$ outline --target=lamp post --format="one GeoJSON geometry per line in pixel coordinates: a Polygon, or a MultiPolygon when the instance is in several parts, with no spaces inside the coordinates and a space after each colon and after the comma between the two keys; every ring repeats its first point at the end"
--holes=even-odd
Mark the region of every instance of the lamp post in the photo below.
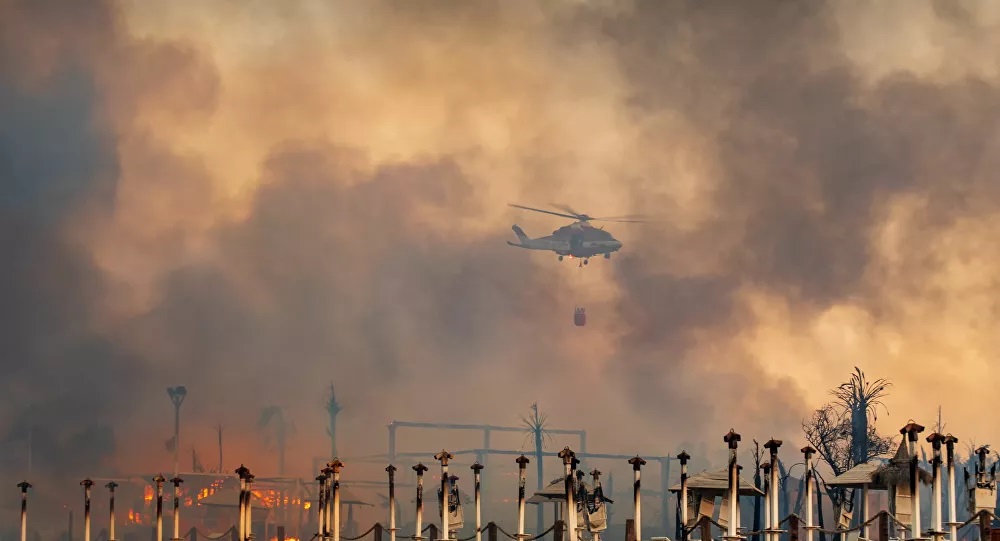
{"type": "Polygon", "coordinates": [[[441,462],[441,467],[441,535],[441,539],[445,541],[449,540],[449,529],[448,502],[449,494],[448,485],[449,481],[448,468],[448,460],[454,457],[444,449],[433,457],[441,462]]]}
{"type": "Polygon", "coordinates": [[[21,541],[27,541],[26,519],[27,515],[27,491],[32,485],[26,481],[23,481],[17,485],[21,490],[22,495],[21,510],[21,541]]]}
{"type": "Polygon", "coordinates": [[[331,469],[333,474],[332,483],[332,489],[333,537],[333,541],[340,541],[340,471],[344,464],[338,458],[334,458],[327,466],[331,469]]]}
{"type": "Polygon", "coordinates": [[[156,541],[163,541],[163,525],[162,521],[163,501],[163,484],[166,480],[162,475],[158,475],[152,480],[155,482],[156,490],[156,541]]]}
{"type": "Polygon", "coordinates": [[[422,531],[423,503],[423,474],[429,469],[421,463],[419,463],[412,467],[417,476],[417,480],[415,506],[415,532],[413,539],[417,541],[423,540],[422,531]]]}
{"type": "Polygon", "coordinates": [[[249,469],[242,465],[234,471],[238,476],[240,481],[239,508],[239,524],[238,528],[240,541],[244,541],[247,535],[246,528],[246,516],[247,512],[246,505],[247,479],[250,474],[249,469]]]}
{"type": "Polygon", "coordinates": [[[680,499],[681,529],[681,537],[682,541],[688,541],[688,536],[689,532],[687,524],[689,520],[688,513],[688,477],[687,464],[691,456],[683,450],[677,457],[681,465],[680,482],[680,499]]]}
{"type": "Polygon", "coordinates": [[[109,490],[110,497],[109,506],[109,536],[108,541],[115,541],[115,488],[119,486],[116,482],[112,481],[105,485],[109,490]]]}
{"type": "MultiPolygon", "coordinates": [[[[475,534],[476,541],[482,541],[481,530],[481,472],[485,467],[477,461],[470,468],[474,471],[475,525],[476,529],[475,534]]],[[[523,525],[523,508],[520,512],[520,520],[523,525]]]]}
{"type": "Polygon", "coordinates": [[[394,474],[397,468],[390,463],[386,468],[388,475],[389,483],[388,487],[389,495],[389,499],[388,503],[389,507],[389,523],[390,541],[396,541],[396,526],[395,495],[394,474]]]}
{"type": "Polygon", "coordinates": [[[245,517],[246,525],[245,524],[246,540],[248,541],[254,538],[253,528],[252,511],[253,494],[252,487],[255,477],[252,473],[248,473],[246,481],[247,487],[245,495],[245,503],[246,513],[245,517]]]}
{"type": "Polygon", "coordinates": [[[324,540],[326,537],[326,529],[325,520],[326,514],[325,507],[326,503],[325,498],[325,489],[327,477],[325,473],[322,473],[315,478],[318,483],[318,493],[317,520],[318,528],[317,537],[324,540]]]}
{"type": "Polygon", "coordinates": [[[812,455],[816,453],[815,449],[808,445],[800,450],[804,456],[805,479],[806,489],[806,521],[807,541],[813,541],[816,528],[813,521],[814,507],[814,493],[812,455]]]}
{"type": "Polygon", "coordinates": [[[516,460],[518,467],[518,538],[523,539],[525,532],[525,506],[526,470],[527,464],[531,462],[526,456],[522,454],[516,460]]]}
{"type": "Polygon", "coordinates": [[[769,490],[770,506],[770,519],[766,522],[770,524],[769,529],[772,530],[769,537],[774,541],[779,541],[780,530],[779,527],[779,483],[778,479],[779,475],[779,471],[778,450],[782,444],[781,440],[772,439],[765,443],[764,447],[769,450],[770,458],[769,468],[770,472],[769,490]]]}
{"type": "Polygon", "coordinates": [[[567,532],[571,541],[577,541],[577,521],[576,506],[574,501],[573,478],[573,467],[576,460],[574,452],[568,447],[566,447],[557,455],[563,460],[564,466],[564,482],[566,502],[565,508],[567,532]]]}
{"type": "Polygon", "coordinates": [[[738,444],[742,437],[732,429],[724,436],[724,442],[728,445],[730,457],[729,458],[729,515],[728,534],[725,538],[731,541],[735,541],[739,539],[738,529],[739,525],[738,506],[739,508],[739,473],[737,457],[738,444]]]}
{"type": "MultiPolygon", "coordinates": [[[[595,467],[590,473],[592,477],[595,503],[595,507],[598,502],[596,501],[601,472],[595,467]]],[[[593,541],[601,541],[600,532],[604,530],[599,527],[594,527],[589,518],[589,508],[585,501],[585,509],[587,509],[588,517],[588,524],[592,529],[591,533],[593,541]]],[[[601,503],[602,507],[604,504],[602,501],[601,503]]]]}
{"type": "Polygon", "coordinates": [[[326,483],[324,487],[325,500],[326,504],[322,511],[323,515],[323,521],[325,525],[324,535],[324,539],[329,539],[333,530],[333,525],[332,512],[333,506],[332,483],[333,470],[328,464],[320,471],[326,477],[326,483]]]}
{"type": "Polygon", "coordinates": [[[174,486],[173,509],[174,507],[173,516],[173,541],[181,541],[180,534],[179,510],[180,506],[180,484],[184,481],[178,477],[170,479],[174,486]]]}
{"type": "Polygon", "coordinates": [[[949,520],[948,524],[950,531],[950,537],[949,541],[958,541],[957,528],[961,523],[957,521],[956,503],[957,497],[956,491],[954,446],[959,440],[949,433],[943,441],[946,447],[947,467],[949,483],[949,520]]]}
{"type": "Polygon", "coordinates": [[[85,501],[84,518],[84,541],[90,541],[91,511],[91,489],[94,484],[94,482],[88,478],[84,480],[80,483],[84,488],[85,501]]]}
{"type": "Polygon", "coordinates": [[[911,538],[920,538],[922,534],[920,511],[920,497],[918,473],[918,457],[916,453],[916,445],[918,434],[924,431],[924,427],[910,420],[910,422],[899,431],[906,437],[909,444],[910,457],[910,483],[912,510],[911,529],[911,538]]]}
{"type": "Polygon", "coordinates": [[[174,452],[174,476],[176,477],[179,473],[179,452],[180,448],[179,435],[179,414],[180,408],[186,396],[187,392],[185,386],[168,387],[167,392],[174,406],[175,412],[174,452]]]}
{"type": "Polygon", "coordinates": [[[646,464],[645,460],[636,455],[627,462],[633,466],[634,476],[634,519],[636,540],[641,541],[641,484],[640,471],[642,466],[646,464]]]}

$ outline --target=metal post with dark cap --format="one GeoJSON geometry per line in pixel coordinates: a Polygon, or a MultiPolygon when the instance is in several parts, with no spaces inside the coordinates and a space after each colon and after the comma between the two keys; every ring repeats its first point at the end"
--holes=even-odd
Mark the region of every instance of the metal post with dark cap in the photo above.
{"type": "Polygon", "coordinates": [[[240,481],[238,531],[240,541],[246,540],[246,532],[245,528],[246,522],[246,504],[247,478],[250,473],[249,469],[244,466],[246,465],[240,464],[242,465],[233,472],[238,475],[240,481]]]}
{"type": "Polygon", "coordinates": [[[21,541],[27,541],[27,490],[33,486],[25,480],[16,485],[21,489],[22,498],[21,507],[21,519],[20,523],[21,527],[21,541]]]}
{"type": "Polygon", "coordinates": [[[332,517],[333,535],[333,541],[340,541],[340,471],[344,464],[337,458],[335,458],[327,464],[332,471],[333,476],[332,481],[332,507],[333,519],[332,517]]]}
{"type": "Polygon", "coordinates": [[[173,509],[173,534],[172,541],[181,541],[180,534],[180,485],[184,481],[179,477],[175,477],[170,480],[174,486],[173,509]]]}
{"type": "Polygon", "coordinates": [[[246,479],[247,487],[245,498],[246,513],[245,518],[246,522],[245,529],[247,541],[254,539],[252,514],[253,502],[253,496],[252,487],[255,477],[256,476],[249,472],[246,479]]]}
{"type": "MultiPolygon", "coordinates": [[[[592,477],[594,494],[595,500],[597,495],[597,488],[599,485],[599,480],[602,473],[598,469],[594,468],[590,473],[592,477]]],[[[600,541],[600,531],[595,528],[591,533],[593,541],[600,541]]],[[[587,505],[585,501],[585,509],[587,505]]]]}
{"type": "Polygon", "coordinates": [[[531,461],[523,454],[516,459],[518,466],[518,537],[523,536],[525,527],[524,523],[526,482],[526,467],[531,461]]]}
{"type": "Polygon", "coordinates": [[[947,524],[950,529],[950,541],[958,541],[957,527],[962,524],[957,519],[957,501],[955,471],[955,456],[954,449],[955,445],[959,440],[949,433],[942,442],[945,444],[947,463],[947,470],[949,482],[949,520],[947,524]]]}
{"type": "Polygon", "coordinates": [[[642,541],[641,530],[641,478],[640,473],[641,467],[645,465],[646,461],[637,455],[627,461],[632,466],[634,474],[633,485],[634,517],[634,522],[636,541],[642,541]]]}
{"type": "Polygon", "coordinates": [[[813,519],[814,513],[814,496],[813,467],[812,456],[816,453],[816,449],[808,445],[800,449],[804,456],[806,495],[806,523],[807,541],[814,541],[814,533],[817,528],[814,523],[813,519]]]}
{"type": "Polygon", "coordinates": [[[927,442],[931,443],[933,451],[932,464],[932,504],[931,533],[935,541],[941,541],[944,535],[943,530],[941,500],[942,499],[941,472],[942,459],[941,452],[942,444],[945,436],[936,432],[929,435],[926,439],[927,442]]]}
{"type": "Polygon", "coordinates": [[[481,541],[481,532],[482,528],[481,521],[481,472],[485,467],[477,461],[470,468],[474,472],[475,524],[475,537],[476,541],[481,541]]]}
{"type": "Polygon", "coordinates": [[[565,511],[568,537],[572,541],[577,541],[577,518],[573,487],[574,483],[573,476],[573,466],[576,459],[575,454],[569,447],[565,447],[557,455],[562,459],[564,466],[564,493],[566,498],[565,511]]]}
{"type": "Polygon", "coordinates": [[[109,489],[109,534],[108,541],[115,541],[115,488],[120,485],[113,481],[111,481],[104,486],[109,489]]]}
{"type": "Polygon", "coordinates": [[[742,437],[732,429],[728,433],[724,435],[724,442],[727,443],[729,450],[729,519],[727,536],[723,538],[733,541],[740,539],[738,530],[739,524],[738,510],[739,502],[739,477],[737,457],[738,444],[742,437]]]}
{"type": "Polygon", "coordinates": [[[390,463],[386,468],[388,475],[389,486],[388,490],[389,498],[388,504],[390,541],[396,541],[396,521],[395,498],[395,494],[394,475],[397,468],[390,463]]]}
{"type": "Polygon", "coordinates": [[[915,539],[922,537],[922,531],[920,517],[920,497],[918,473],[918,460],[916,444],[919,433],[924,432],[924,427],[910,420],[904,427],[900,429],[900,433],[906,436],[909,443],[910,461],[910,485],[912,509],[911,528],[911,537],[915,539]]]}
{"type": "Polygon", "coordinates": [[[85,501],[84,516],[84,541],[90,541],[91,521],[91,489],[94,484],[94,482],[88,478],[84,480],[80,483],[84,488],[85,501]]]}
{"type": "Polygon", "coordinates": [[[416,496],[415,505],[415,533],[413,537],[414,541],[420,541],[424,539],[422,535],[423,500],[423,473],[429,469],[421,463],[419,463],[412,467],[417,476],[416,496]]]}
{"type": "Polygon", "coordinates": [[[163,484],[166,480],[161,474],[153,478],[156,488],[156,541],[163,541],[163,525],[162,521],[163,503],[163,484]]]}
{"type": "Polygon", "coordinates": [[[326,503],[325,494],[327,477],[324,472],[322,473],[315,478],[318,484],[317,519],[317,536],[321,539],[325,539],[327,530],[325,522],[326,513],[325,509],[326,503]]]}
{"type": "Polygon", "coordinates": [[[441,541],[449,540],[448,513],[448,500],[449,494],[448,485],[449,481],[448,468],[448,462],[453,456],[444,449],[433,457],[441,463],[441,494],[440,498],[441,518],[441,541]]]}
{"type": "Polygon", "coordinates": [[[682,541],[688,541],[689,532],[687,523],[689,519],[688,514],[688,468],[687,464],[690,459],[690,455],[683,450],[677,456],[681,466],[680,479],[680,503],[681,537],[682,541]]]}
{"type": "Polygon", "coordinates": [[[333,529],[332,520],[332,505],[333,501],[332,492],[332,478],[333,470],[328,464],[320,471],[326,477],[326,482],[324,486],[324,494],[325,504],[323,508],[323,515],[324,529],[323,538],[327,539],[331,538],[333,529]]]}
{"type": "Polygon", "coordinates": [[[771,502],[770,509],[771,516],[769,521],[770,536],[772,541],[779,541],[779,536],[784,531],[780,529],[779,504],[779,492],[780,494],[779,473],[780,469],[778,455],[778,450],[781,446],[783,441],[772,438],[763,446],[770,452],[770,460],[769,464],[770,476],[769,484],[770,488],[768,496],[771,502]]]}

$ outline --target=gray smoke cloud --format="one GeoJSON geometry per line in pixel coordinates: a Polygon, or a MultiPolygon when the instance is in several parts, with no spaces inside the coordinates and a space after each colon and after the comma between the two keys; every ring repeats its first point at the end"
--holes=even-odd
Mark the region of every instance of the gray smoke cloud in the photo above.
{"type": "MultiPolygon", "coordinates": [[[[37,468],[62,476],[167,469],[171,415],[164,388],[187,385],[182,448],[214,457],[210,427],[220,420],[230,427],[227,455],[267,471],[275,461],[254,426],[260,407],[279,404],[297,425],[289,469],[304,476],[312,458],[325,454],[323,391],[333,381],[346,408],[340,424],[343,454],[383,452],[385,423],[394,418],[510,424],[536,399],[559,426],[588,428],[593,449],[668,455],[683,446],[722,453],[721,435],[732,426],[749,438],[799,440],[799,422],[855,364],[896,381],[899,405],[926,414],[921,386],[938,377],[942,389],[964,388],[981,354],[996,344],[987,329],[998,285],[985,280],[1000,264],[987,242],[998,215],[996,112],[1000,109],[988,9],[978,4],[928,3],[920,9],[848,7],[832,3],[566,2],[544,6],[492,2],[299,6],[278,16],[262,6],[86,3],[47,4],[7,1],[0,14],[0,163],[4,264],[0,311],[6,380],[4,435],[16,458],[31,427],[37,468]],[[646,213],[664,218],[658,225],[608,227],[626,243],[621,254],[581,269],[506,247],[512,221],[537,236],[563,223],[502,208],[514,199],[525,204],[563,201],[592,214],[646,213]],[[897,52],[958,28],[939,54],[948,70],[897,52]],[[867,32],[865,18],[894,17],[916,33],[867,32]],[[948,356],[955,358],[955,375],[902,374],[910,364],[930,368],[948,356]],[[570,318],[576,305],[588,307],[589,326],[575,329],[570,318]],[[989,60],[946,63],[971,51],[989,60]]],[[[407,450],[479,444],[457,436],[412,435],[407,450]]],[[[22,460],[9,458],[5,478],[21,477],[22,460]]],[[[963,416],[975,409],[962,398],[953,406],[963,416]]]]}

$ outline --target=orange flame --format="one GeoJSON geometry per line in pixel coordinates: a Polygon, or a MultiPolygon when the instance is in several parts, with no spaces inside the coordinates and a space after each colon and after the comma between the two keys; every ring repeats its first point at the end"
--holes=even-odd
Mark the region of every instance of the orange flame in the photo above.
{"type": "Polygon", "coordinates": [[[308,502],[303,503],[300,498],[296,498],[286,495],[281,495],[280,491],[269,489],[260,489],[256,490],[252,490],[253,494],[258,498],[265,507],[272,508],[295,506],[304,506],[305,509],[308,509],[308,502]]]}
{"type": "Polygon", "coordinates": [[[136,524],[140,525],[143,523],[141,514],[133,509],[129,509],[127,516],[126,524],[136,524]]]}
{"type": "Polygon", "coordinates": [[[143,491],[143,497],[145,502],[152,502],[154,495],[154,491],[152,487],[148,485],[145,485],[143,491]]]}

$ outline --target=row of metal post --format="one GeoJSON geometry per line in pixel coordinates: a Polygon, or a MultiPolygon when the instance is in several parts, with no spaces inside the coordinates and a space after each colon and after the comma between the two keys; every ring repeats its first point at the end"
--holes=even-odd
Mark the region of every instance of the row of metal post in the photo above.
{"type": "MultiPolygon", "coordinates": [[[[959,440],[953,436],[934,433],[925,439],[933,446],[933,483],[932,528],[928,533],[937,541],[944,539],[941,503],[942,444],[946,450],[949,492],[950,541],[957,541],[957,523],[956,508],[954,446],[959,440]]],[[[340,473],[343,463],[336,459],[329,462],[316,479],[319,483],[318,506],[318,536],[325,540],[340,541],[340,473]]],[[[769,452],[770,460],[761,466],[765,474],[764,525],[765,541],[777,541],[783,530],[779,529],[778,450],[782,442],[771,438],[764,446],[769,452]]],[[[737,452],[741,436],[731,429],[724,437],[730,451],[728,472],[729,512],[726,541],[740,541],[738,508],[740,477],[737,452]]],[[[917,436],[925,428],[911,421],[899,431],[907,438],[910,454],[910,489],[912,505],[911,538],[922,538],[916,448],[917,436]]],[[[567,446],[558,455],[563,461],[565,469],[565,499],[564,514],[571,537],[575,541],[584,528],[577,523],[574,483],[574,472],[579,461],[567,446]]],[[[235,472],[240,478],[239,540],[252,541],[252,487],[255,476],[242,464],[235,472]]],[[[807,446],[801,449],[804,456],[805,473],[806,541],[814,541],[814,532],[819,529],[813,521],[814,500],[813,457],[817,450],[807,446]]],[[[452,541],[449,525],[448,501],[452,480],[448,471],[448,461],[454,456],[443,450],[434,457],[441,464],[441,539],[431,541],[452,541]]],[[[637,455],[628,461],[633,468],[633,510],[636,541],[641,541],[641,468],[647,462],[637,455]]],[[[681,466],[680,509],[682,541],[688,541],[688,454],[683,451],[677,456],[681,466]]],[[[525,469],[530,460],[522,455],[515,460],[518,465],[518,539],[529,539],[531,535],[525,533],[525,469]]],[[[414,540],[423,541],[423,474],[429,469],[421,463],[412,467],[417,477],[414,540]]],[[[395,466],[390,464],[386,469],[389,477],[389,525],[390,541],[396,541],[395,466]]],[[[476,541],[481,541],[481,472],[484,467],[478,462],[470,467],[474,472],[476,541]]],[[[163,476],[159,475],[153,479],[156,487],[156,541],[163,540],[163,476]]],[[[180,541],[180,477],[171,478],[174,487],[173,541],[180,541]]],[[[90,504],[93,481],[87,479],[81,482],[85,496],[84,541],[90,541],[90,504]]],[[[21,541],[27,541],[27,492],[32,485],[24,481],[18,484],[22,494],[21,517],[21,541]]],[[[113,481],[106,485],[110,494],[110,514],[109,541],[115,541],[115,488],[119,485],[113,481]]],[[[862,488],[862,520],[868,519],[867,493],[862,488]]],[[[863,524],[860,537],[868,540],[868,526],[863,524]]],[[[600,472],[595,469],[592,473],[596,485],[600,472]]]]}
{"type": "MultiPolygon", "coordinates": [[[[950,541],[957,541],[957,527],[962,523],[957,521],[956,509],[955,464],[954,446],[959,440],[953,436],[935,433],[925,438],[933,447],[932,470],[932,491],[934,499],[932,507],[932,529],[927,532],[922,532],[920,517],[920,498],[916,441],[924,427],[911,421],[899,431],[907,438],[910,457],[910,489],[912,508],[911,539],[922,539],[924,534],[928,532],[937,541],[941,541],[946,535],[943,529],[941,504],[942,488],[941,484],[942,444],[945,448],[949,483],[949,513],[950,541]]],[[[777,541],[784,531],[780,529],[778,492],[778,448],[782,445],[781,441],[772,439],[763,446],[769,451],[770,460],[761,466],[768,481],[765,486],[765,516],[764,532],[766,541],[777,541]]],[[[723,438],[730,448],[729,471],[729,510],[727,540],[734,541],[741,539],[738,529],[739,468],[737,461],[737,452],[740,435],[731,430],[723,438]]],[[[800,450],[804,456],[805,475],[806,541],[814,541],[814,532],[820,528],[815,524],[813,514],[815,505],[813,456],[817,451],[808,445],[800,450]]],[[[683,541],[688,540],[687,462],[690,457],[684,451],[678,456],[681,466],[680,508],[683,536],[683,541]]],[[[869,519],[866,490],[862,488],[861,503],[862,521],[869,519]]],[[[641,540],[638,520],[638,471],[636,477],[636,538],[641,540]]],[[[862,524],[860,539],[868,539],[868,524],[862,524]]]]}
{"type": "MultiPolygon", "coordinates": [[[[343,464],[340,460],[335,458],[322,469],[320,475],[315,478],[319,485],[318,498],[318,536],[325,540],[332,537],[334,541],[340,541],[340,472],[343,464]]],[[[395,537],[395,526],[391,523],[390,531],[393,541],[395,537]]],[[[392,498],[394,488],[392,482],[390,482],[390,493],[392,498]]],[[[389,471],[391,480],[395,468],[389,471]]]]}
{"type": "MultiPolygon", "coordinates": [[[[91,492],[94,482],[88,478],[79,483],[84,487],[84,541],[91,541],[91,492]]],[[[163,484],[166,480],[159,475],[153,479],[156,486],[157,541],[162,541],[162,514],[163,484]]],[[[115,541],[115,488],[119,486],[117,482],[111,481],[104,486],[109,489],[109,518],[108,541],[115,541]]],[[[27,541],[27,491],[33,486],[25,480],[17,485],[21,490],[22,495],[21,510],[21,541],[27,541]]],[[[179,487],[183,480],[176,477],[171,480],[174,485],[174,511],[173,540],[179,540],[179,525],[180,491],[179,487]]]]}

